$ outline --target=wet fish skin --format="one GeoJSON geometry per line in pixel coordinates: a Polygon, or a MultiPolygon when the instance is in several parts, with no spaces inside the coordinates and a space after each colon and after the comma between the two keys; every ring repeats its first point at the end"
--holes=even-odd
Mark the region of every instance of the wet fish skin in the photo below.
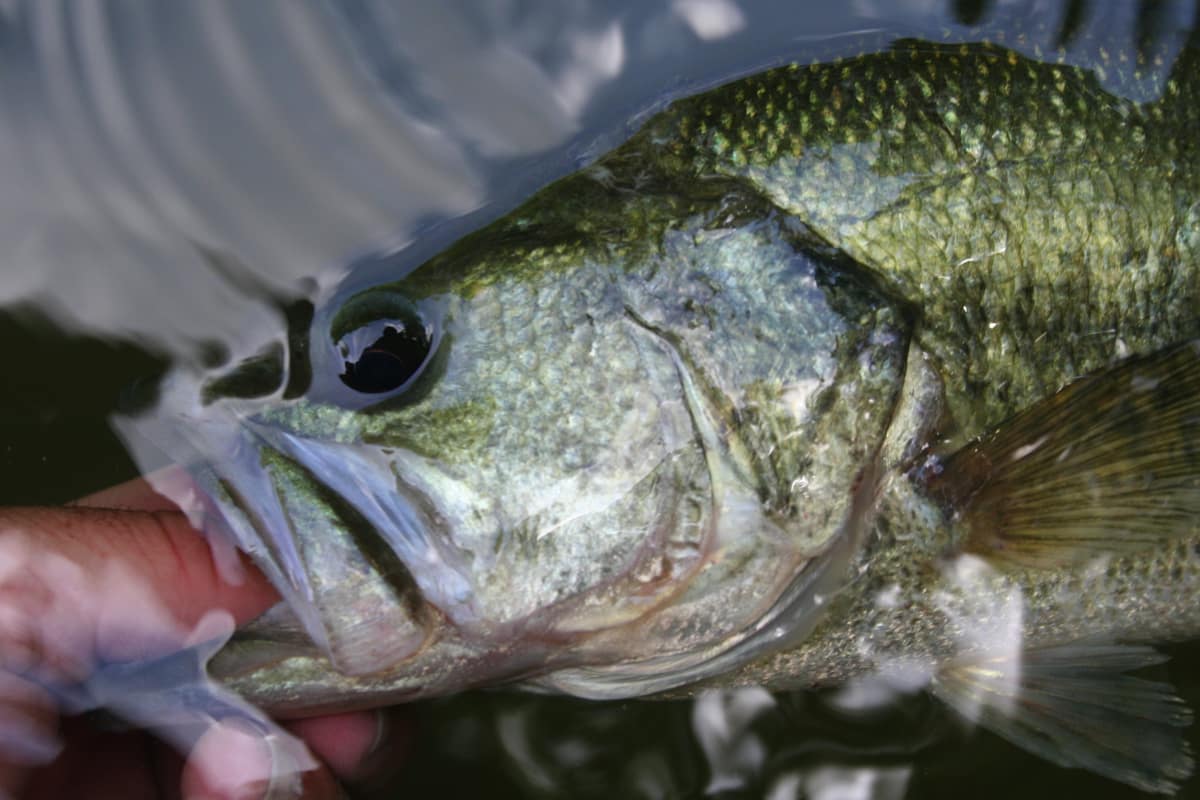
{"type": "MultiPolygon", "coordinates": [[[[700,174],[738,175],[799,216],[835,246],[887,277],[894,290],[921,308],[913,338],[941,398],[942,430],[924,432],[925,445],[945,454],[1080,376],[1104,368],[1128,353],[1147,353],[1196,335],[1200,293],[1196,241],[1200,215],[1197,161],[1183,109],[1196,101],[1194,58],[1187,53],[1163,86],[1161,101],[1139,105],[1107,92],[1089,69],[1038,63],[987,45],[954,47],[911,42],[879,58],[769,73],[688,103],[657,123],[685,134],[680,141],[656,132],[700,174]],[[835,93],[834,109],[800,111],[802,121],[774,143],[775,159],[754,144],[746,98],[781,106],[804,105],[805,87],[808,101],[835,93]],[[913,77],[891,80],[894,68],[913,77]]],[[[1196,542],[1177,541],[1158,553],[1115,560],[1101,577],[1078,571],[1009,573],[1034,611],[1025,633],[1030,644],[1100,632],[1153,641],[1196,635],[1196,542]],[[1146,600],[1164,586],[1173,587],[1162,606],[1146,600]]],[[[964,535],[946,532],[943,513],[930,509],[918,486],[896,476],[882,491],[881,520],[904,539],[877,548],[888,556],[870,562],[877,580],[864,597],[893,585],[885,575],[906,575],[914,563],[934,563],[964,535]]],[[[744,682],[788,683],[787,675],[844,680],[863,659],[846,644],[848,620],[858,619],[863,631],[879,628],[880,608],[868,601],[846,617],[830,613],[827,651],[818,653],[817,641],[748,670],[744,682]]],[[[905,625],[946,631],[946,613],[926,606],[905,625]]],[[[961,645],[959,637],[930,635],[920,649],[949,652],[961,645]]],[[[940,584],[931,574],[917,580],[903,596],[921,597],[940,584]]],[[[903,642],[909,635],[887,624],[888,639],[903,642]]]]}
{"type": "MultiPolygon", "coordinates": [[[[744,180],[840,250],[887,278],[894,290],[922,310],[916,343],[936,358],[961,435],[968,438],[1080,375],[1107,365],[1116,352],[1146,352],[1196,334],[1198,231],[1196,156],[1186,114],[1197,96],[1187,53],[1161,88],[1162,100],[1140,105],[1107,91],[1093,70],[1034,61],[991,45],[938,45],[911,40],[879,55],[767,72],[677,104],[646,127],[645,140],[663,143],[651,151],[677,172],[700,180],[716,174],[744,180]]],[[[1139,70],[1133,56],[1111,54],[1097,68],[1139,70]]]]}
{"type": "MultiPolygon", "coordinates": [[[[583,175],[552,186],[508,219],[463,243],[404,281],[411,296],[436,295],[465,277],[452,269],[457,256],[535,225],[539,235],[620,231],[635,244],[657,220],[683,214],[677,207],[697,193],[687,185],[717,185],[706,194],[720,197],[731,188],[714,177],[743,181],[795,214],[821,238],[887,278],[894,291],[922,309],[915,340],[935,362],[960,439],[974,435],[1071,378],[1109,363],[1122,348],[1144,352],[1195,333],[1196,275],[1190,264],[1193,216],[1194,170],[1181,168],[1178,138],[1153,126],[1169,121],[1168,104],[1182,101],[1178,81],[1169,82],[1163,103],[1144,108],[1109,94],[1088,71],[1036,63],[1001,48],[910,43],[884,53],[837,63],[779,69],[675,104],[626,145],[583,175]],[[647,194],[648,202],[611,203],[611,195],[655,183],[673,188],[647,194]],[[1021,255],[1034,243],[1059,243],[1051,252],[1054,270],[1021,255]],[[996,226],[1011,232],[1013,251],[996,252],[996,226]],[[1128,254],[1142,252],[1151,263],[1131,270],[1128,254]],[[991,216],[978,216],[979,202],[993,203],[1002,200],[991,216]],[[969,96],[986,100],[969,113],[960,107],[969,96]],[[1002,276],[1012,289],[1003,293],[987,272],[1002,276]],[[1064,221],[1070,213],[1093,224],[1072,226],[1064,221]],[[1122,197],[1138,197],[1139,203],[1112,207],[1122,197]],[[932,275],[922,266],[948,264],[932,275]],[[1005,226],[1011,216],[1026,224],[1005,226]],[[1138,303],[1120,302],[1133,293],[1138,303]]],[[[560,270],[551,254],[540,260],[523,251],[504,264],[462,260],[484,283],[491,275],[560,270]]],[[[454,431],[445,441],[473,441],[444,415],[435,422],[454,431]]]]}
{"type": "MultiPolygon", "coordinates": [[[[691,685],[794,687],[837,683],[913,663],[947,686],[957,665],[1086,643],[1031,664],[1143,663],[1102,648],[1200,635],[1200,535],[1194,526],[1139,525],[1104,488],[1094,501],[1147,540],[1132,548],[1107,533],[1049,542],[1046,562],[1016,563],[972,512],[986,485],[939,490],[937,473],[975,440],[984,455],[1014,418],[1026,448],[1055,433],[1021,411],[1050,409],[1061,388],[1085,374],[1112,388],[1137,386],[1125,356],[1164,386],[1154,407],[1135,404],[1127,410],[1172,468],[1195,477],[1196,461],[1168,446],[1188,422],[1164,430],[1155,408],[1186,414],[1195,371],[1166,348],[1200,335],[1200,171],[1189,127],[1198,101],[1193,57],[1185,54],[1155,101],[1137,103],[1113,93],[1089,70],[1034,61],[997,46],[901,42],[885,53],[769,71],[673,104],[617,150],[390,286],[363,293],[366,298],[394,295],[450,320],[448,358],[403,402],[366,409],[340,408],[331,393],[255,411],[250,424],[262,443],[305,465],[313,487],[342,490],[321,466],[366,444],[393,460],[362,463],[391,470],[422,530],[453,530],[451,537],[398,542],[404,583],[449,619],[411,661],[349,678],[301,647],[267,660],[263,641],[249,636],[218,657],[214,670],[255,701],[286,712],[366,705],[514,678],[576,693],[613,696],[691,685]],[[515,509],[537,507],[555,524],[599,486],[564,483],[600,455],[612,503],[597,519],[640,534],[597,544],[613,527],[583,522],[570,538],[515,509]],[[682,544],[678,572],[653,573],[649,603],[638,605],[635,583],[610,578],[639,555],[664,518],[682,544]],[[754,521],[747,544],[713,520],[733,513],[754,521]],[[816,576],[792,605],[771,605],[785,582],[816,576]],[[791,419],[782,414],[788,387],[806,385],[791,419]],[[690,525],[717,531],[713,540],[682,537],[690,525]],[[727,650],[696,628],[739,641],[727,650]],[[561,493],[557,506],[538,495],[550,485],[561,493]],[[637,466],[649,454],[661,471],[637,466]]],[[[1160,719],[1150,767],[1117,757],[1122,780],[1161,792],[1191,766],[1170,735],[1181,718],[1160,719]]],[[[1120,458],[1137,440],[1124,425],[1101,419],[1091,428],[1120,475],[1141,468],[1120,458]]],[[[299,599],[298,580],[260,547],[267,569],[299,599]]],[[[1054,486],[1035,449],[1010,462],[1054,486]]],[[[1082,507],[1087,499],[1074,484],[1046,503],[1082,507]]],[[[1072,479],[1088,473],[1066,444],[1057,448],[1072,479]]],[[[1194,491],[1163,499],[1196,520],[1194,491]]],[[[1064,744],[1047,755],[1099,768],[1064,744]]],[[[1110,696],[1124,703],[1128,686],[1113,679],[1110,696]]],[[[247,501],[245,529],[263,531],[247,501]]]]}

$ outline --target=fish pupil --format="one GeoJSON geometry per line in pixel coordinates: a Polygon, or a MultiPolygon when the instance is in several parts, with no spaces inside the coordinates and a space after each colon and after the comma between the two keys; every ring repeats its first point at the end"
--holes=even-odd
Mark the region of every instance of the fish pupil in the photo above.
{"type": "Polygon", "coordinates": [[[386,326],[379,338],[363,350],[356,361],[344,361],[344,370],[339,377],[350,388],[360,393],[373,394],[387,392],[403,386],[420,368],[430,351],[430,338],[424,326],[413,324],[400,328],[390,325],[386,326]]]}

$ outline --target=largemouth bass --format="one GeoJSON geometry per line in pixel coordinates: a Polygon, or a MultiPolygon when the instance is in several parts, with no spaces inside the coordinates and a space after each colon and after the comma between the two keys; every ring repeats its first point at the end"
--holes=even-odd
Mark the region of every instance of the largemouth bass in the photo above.
{"type": "Polygon", "coordinates": [[[1168,686],[1124,674],[1158,659],[1148,644],[1200,635],[1200,172],[1194,135],[1199,93],[1189,52],[1145,103],[1112,92],[1113,77],[1140,69],[1136,59],[1106,54],[1093,69],[1037,61],[997,46],[901,42],[881,54],[771,70],[669,105],[622,146],[404,276],[321,308],[291,343],[219,376],[177,376],[145,431],[179,457],[201,456],[197,474],[224,526],[263,568],[287,600],[216,655],[211,671],[253,702],[285,716],[384,704],[480,686],[515,684],[597,698],[633,697],[719,686],[809,687],[893,673],[918,674],[946,702],[1046,757],[1165,792],[1192,769],[1180,732],[1189,714],[1168,686]]]}

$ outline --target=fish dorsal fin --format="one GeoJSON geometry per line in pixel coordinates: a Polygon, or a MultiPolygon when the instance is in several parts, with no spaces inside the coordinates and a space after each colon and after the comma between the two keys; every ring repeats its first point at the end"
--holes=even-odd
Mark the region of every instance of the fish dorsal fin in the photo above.
{"type": "Polygon", "coordinates": [[[1147,356],[1129,358],[1108,369],[1073,382],[942,461],[924,467],[926,486],[967,529],[963,548],[1000,565],[1048,568],[1146,548],[1170,538],[1200,533],[1200,340],[1176,345],[1147,356]]]}
{"type": "Polygon", "coordinates": [[[1150,647],[1088,641],[1028,651],[1005,657],[951,664],[939,671],[932,688],[935,694],[959,713],[1034,754],[1062,766],[1084,768],[1148,792],[1170,794],[1190,775],[1194,763],[1182,731],[1191,723],[1191,712],[1169,684],[1124,674],[1166,660],[1150,647]]]}

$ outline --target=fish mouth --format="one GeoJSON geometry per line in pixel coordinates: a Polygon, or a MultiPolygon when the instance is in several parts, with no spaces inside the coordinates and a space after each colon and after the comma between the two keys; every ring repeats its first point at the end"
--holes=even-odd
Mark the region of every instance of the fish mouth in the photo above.
{"type": "MultiPolygon", "coordinates": [[[[339,675],[352,677],[425,672],[424,663],[440,663],[448,645],[467,655],[453,675],[444,675],[413,690],[418,694],[435,693],[480,681],[519,678],[582,696],[623,697],[663,691],[738,665],[781,637],[761,635],[764,628],[794,610],[808,620],[817,606],[802,607],[821,587],[821,567],[803,568],[813,557],[766,540],[753,554],[735,552],[730,543],[746,525],[769,528],[757,496],[750,496],[734,474],[731,456],[716,442],[712,412],[700,398],[684,362],[676,360],[681,390],[687,399],[694,441],[659,464],[651,473],[679,470],[695,477],[706,497],[697,518],[680,519],[678,492],[663,491],[652,514],[656,525],[616,577],[511,623],[490,619],[475,585],[480,578],[444,534],[447,526],[431,493],[421,492],[418,473],[432,467],[394,449],[309,439],[248,416],[239,419],[234,456],[215,461],[202,478],[238,544],[248,550],[280,590],[300,627],[339,675]],[[725,587],[749,583],[731,566],[741,559],[765,580],[748,582],[762,589],[731,596],[725,587]],[[714,622],[701,632],[686,619],[698,615],[714,622]],[[741,612],[732,616],[720,607],[734,596],[741,612]]],[[[669,343],[654,342],[667,356],[673,351],[669,343]]],[[[297,654],[293,629],[290,654],[297,654]]]]}
{"type": "MultiPolygon", "coordinates": [[[[498,620],[480,590],[481,565],[455,539],[457,507],[447,507],[435,464],[401,448],[307,437],[265,413],[263,403],[214,403],[189,420],[173,416],[165,423],[205,465],[193,473],[237,545],[250,554],[282,594],[295,619],[281,627],[269,652],[302,660],[318,687],[359,695],[360,686],[379,686],[377,695],[404,699],[515,679],[581,696],[619,698],[662,692],[731,670],[767,651],[782,649],[808,634],[825,614],[827,598],[842,586],[850,557],[857,551],[875,483],[875,468],[865,467],[856,478],[848,513],[821,538],[799,538],[763,506],[751,465],[735,451],[740,446],[683,345],[629,309],[627,323],[635,344],[653,355],[663,373],[663,391],[678,392],[674,437],[656,469],[685,471],[702,508],[687,519],[676,510],[684,495],[669,491],[653,495],[659,504],[616,579],[593,584],[522,619],[498,620]],[[313,646],[300,647],[300,630],[313,646]]],[[[239,681],[254,696],[254,681],[271,680],[261,660],[215,662],[214,672],[239,681]]],[[[307,411],[299,407],[287,420],[298,420],[307,411]]]]}
{"type": "MultiPolygon", "coordinates": [[[[296,620],[282,626],[296,653],[295,628],[301,628],[340,674],[354,676],[403,671],[431,645],[449,643],[475,661],[488,661],[486,679],[529,677],[573,664],[626,659],[642,645],[576,647],[601,632],[619,630],[646,616],[678,594],[703,563],[707,526],[683,520],[675,507],[684,501],[677,491],[663,492],[653,513],[654,529],[616,576],[516,619],[499,619],[480,589],[480,566],[457,549],[433,491],[421,491],[422,475],[438,468],[418,456],[391,448],[308,439],[248,417],[239,421],[241,458],[223,459],[208,469],[204,482],[239,544],[253,555],[283,595],[296,620]]],[[[666,456],[643,480],[671,471],[695,472],[701,458],[693,447],[666,456]]],[[[479,667],[465,667],[452,688],[480,680],[479,667]]],[[[420,689],[437,693],[435,684],[420,689]]],[[[427,655],[439,662],[440,652],[427,655]]]]}
{"type": "Polygon", "coordinates": [[[469,619],[474,613],[470,584],[460,564],[431,533],[436,530],[434,506],[415,489],[393,478],[395,454],[383,455],[378,448],[345,445],[304,438],[250,418],[243,418],[230,456],[201,469],[196,476],[218,508],[225,527],[272,580],[306,634],[341,674],[355,676],[391,669],[415,657],[434,639],[441,615],[469,619]]]}
{"type": "Polygon", "coordinates": [[[462,601],[464,585],[454,568],[445,566],[425,535],[430,527],[418,499],[398,491],[371,473],[371,453],[303,438],[264,422],[260,416],[274,398],[222,398],[213,402],[200,391],[206,375],[180,370],[163,384],[158,406],[147,414],[113,421],[140,464],[170,461],[187,464],[195,488],[164,491],[213,543],[217,565],[233,583],[240,579],[222,543],[229,543],[248,554],[281,595],[283,602],[270,611],[249,638],[257,642],[247,658],[215,659],[212,673],[221,677],[259,670],[280,659],[316,657],[341,676],[360,676],[384,671],[410,660],[433,642],[438,612],[425,598],[434,595],[449,609],[462,601]],[[426,564],[437,580],[419,582],[411,565],[426,564]],[[378,534],[389,530],[407,552],[378,534]]]}

